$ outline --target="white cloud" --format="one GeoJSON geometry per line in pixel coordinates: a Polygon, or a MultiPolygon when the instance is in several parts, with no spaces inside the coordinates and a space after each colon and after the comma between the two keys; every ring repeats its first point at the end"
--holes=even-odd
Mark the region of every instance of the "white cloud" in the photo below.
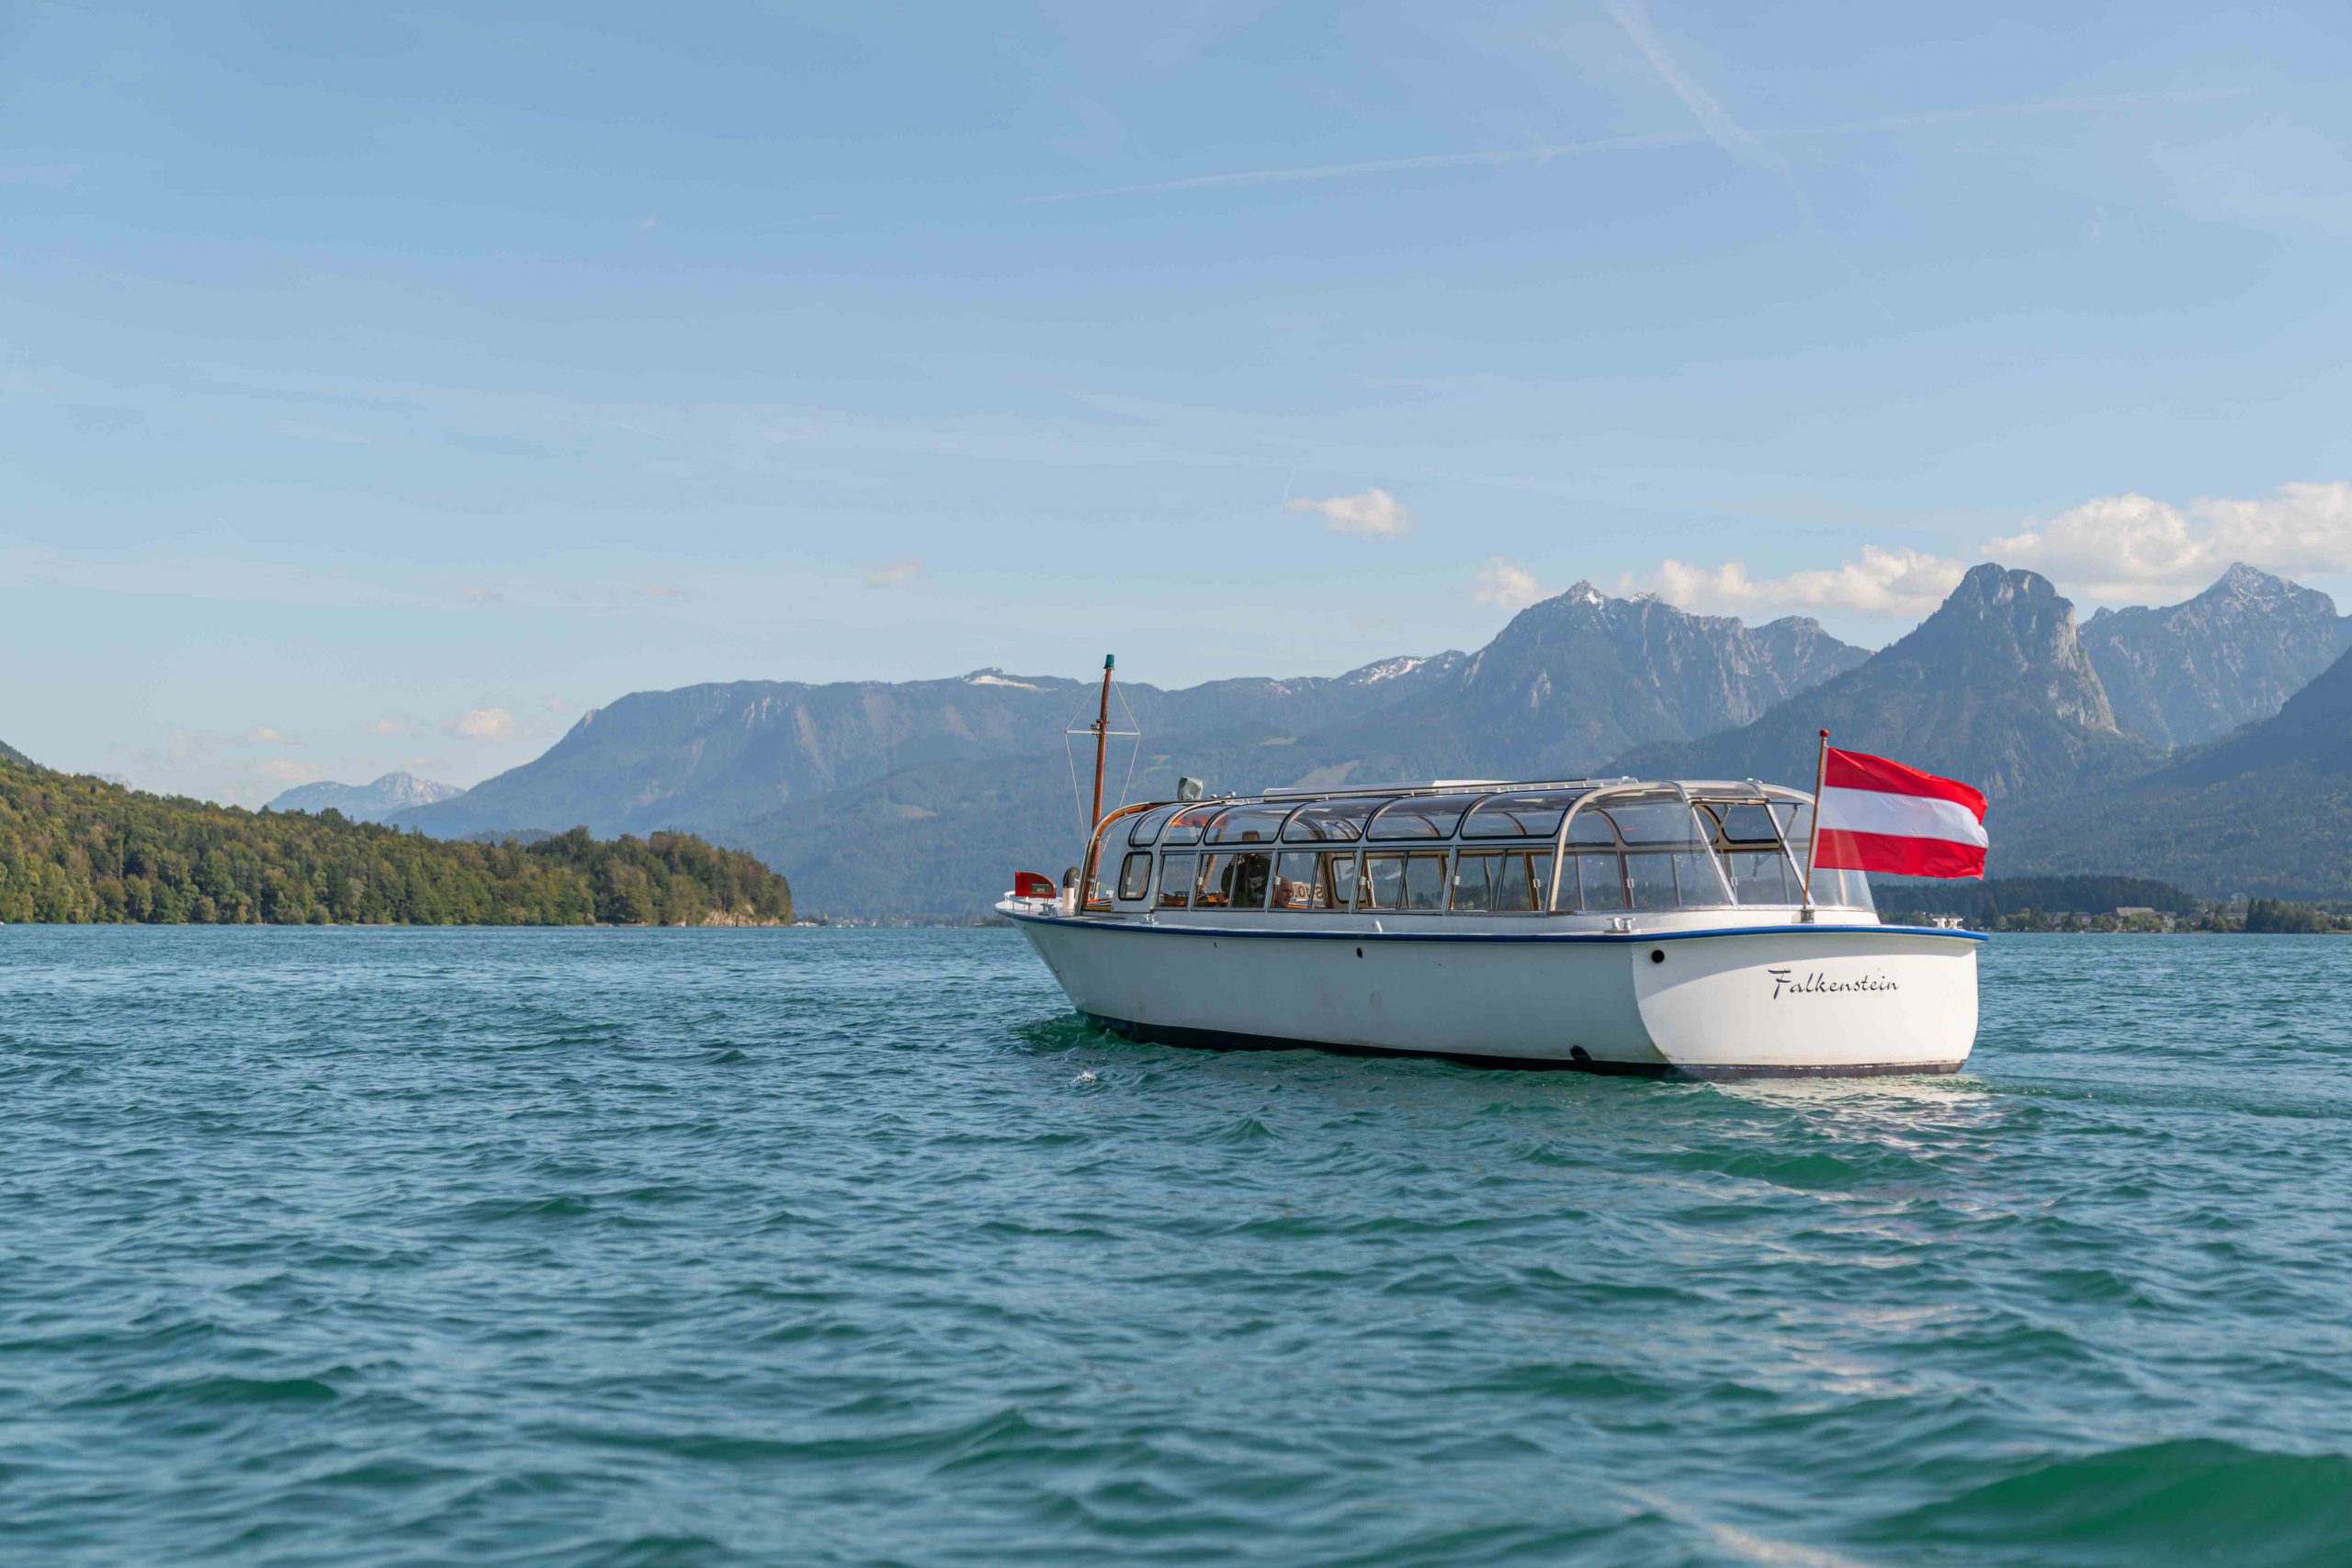
{"type": "Polygon", "coordinates": [[[1649,592],[1687,609],[1841,610],[1869,615],[1923,615],[1933,611],[1959,582],[1966,569],[1962,563],[1907,548],[1888,549],[1865,546],[1859,559],[1827,569],[1801,570],[1778,579],[1753,580],[1741,562],[1727,562],[1708,569],[1668,558],[1652,574],[1627,574],[1620,582],[1620,592],[1649,592]]]}
{"type": "Polygon", "coordinates": [[[571,699],[558,695],[550,695],[542,699],[542,706],[548,714],[559,716],[567,715],[577,710],[579,705],[571,699]]]}
{"type": "Polygon", "coordinates": [[[498,592],[485,585],[468,585],[463,591],[463,597],[468,604],[482,604],[499,602],[503,596],[498,592]]]}
{"type": "Polygon", "coordinates": [[[1354,495],[1336,496],[1319,500],[1303,497],[1286,502],[1286,510],[1296,513],[1310,513],[1323,516],[1326,531],[1367,537],[1401,536],[1411,531],[1415,522],[1409,508],[1384,490],[1374,487],[1354,495]]]}
{"type": "Polygon", "coordinates": [[[278,784],[290,785],[314,782],[322,776],[322,771],[315,766],[290,758],[277,757],[253,763],[252,772],[261,778],[278,784]]]}
{"type": "Polygon", "coordinates": [[[1990,540],[1984,553],[2006,565],[2031,567],[2070,590],[2101,600],[2192,594],[2207,586],[2235,560],[2286,574],[2352,572],[2352,483],[2335,481],[2284,484],[2268,499],[2198,498],[2184,507],[2135,493],[2095,498],[2018,534],[1990,540]]]}
{"type": "Polygon", "coordinates": [[[907,587],[924,572],[926,565],[922,558],[910,556],[896,559],[868,570],[863,579],[865,588],[878,590],[894,590],[907,587]]]}
{"type": "Polygon", "coordinates": [[[515,720],[509,712],[499,706],[470,710],[446,726],[450,734],[463,739],[498,741],[513,739],[516,731],[515,720]]]}
{"type": "Polygon", "coordinates": [[[387,715],[375,719],[369,728],[376,735],[387,738],[406,738],[420,733],[424,727],[414,719],[396,715],[387,715]]]}
{"type": "Polygon", "coordinates": [[[271,726],[259,725],[247,731],[243,738],[247,743],[294,746],[302,744],[300,740],[271,726]]]}
{"type": "Polygon", "coordinates": [[[1515,611],[1545,598],[1545,592],[1532,574],[1522,567],[1497,556],[1488,559],[1477,570],[1475,602],[1515,611]]]}

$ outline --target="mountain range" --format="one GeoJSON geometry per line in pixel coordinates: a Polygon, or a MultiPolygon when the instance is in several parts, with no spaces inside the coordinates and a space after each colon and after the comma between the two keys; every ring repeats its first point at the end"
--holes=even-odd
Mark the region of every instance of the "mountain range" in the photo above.
{"type": "Polygon", "coordinates": [[[1618,770],[1645,775],[1766,780],[1811,788],[1820,728],[1829,729],[1835,746],[1888,756],[1977,784],[1993,802],[2035,797],[2143,771],[2157,760],[2159,746],[2120,729],[2096,668],[2081,643],[2071,604],[2039,574],[1986,564],[1970,570],[1946,601],[1917,628],[1845,674],[1776,707],[1753,723],[1683,745],[1636,749],[1620,761],[1618,770]]]}
{"type": "Polygon", "coordinates": [[[450,799],[463,793],[458,786],[419,779],[403,771],[383,774],[365,786],[322,781],[288,789],[271,800],[266,809],[276,811],[301,811],[316,813],[334,808],[351,820],[382,822],[397,811],[450,799]]]}
{"type": "MultiPolygon", "coordinates": [[[[803,908],[838,914],[954,915],[982,908],[1004,884],[1007,864],[1064,865],[1079,829],[1064,732],[1093,716],[1093,683],[987,670],[947,680],[898,683],[745,682],[631,694],[583,717],[550,751],[450,801],[393,813],[390,820],[445,837],[582,822],[600,834],[684,827],[790,868],[803,908]]],[[[1333,678],[1228,680],[1172,691],[1137,682],[1118,689],[1145,740],[1114,758],[1111,788],[1166,793],[1182,771],[1234,789],[1463,773],[1572,775],[1595,769],[1629,745],[1702,735],[1747,720],[1868,656],[1798,617],[1752,628],[1733,618],[1692,615],[1653,599],[1615,599],[1585,583],[1520,613],[1483,651],[1390,658],[1333,678]]]]}
{"type": "MultiPolygon", "coordinates": [[[[2035,572],[1978,566],[1916,630],[1874,653],[1839,642],[1808,618],[1754,626],[1579,585],[1521,611],[1482,650],[1385,660],[1337,677],[1227,680],[1177,690],[1123,683],[1114,728],[1141,728],[1141,743],[1114,742],[1110,797],[1166,796],[1182,773],[1232,790],[1451,776],[1554,777],[1613,772],[1761,778],[1809,788],[1818,733],[1981,784],[1995,803],[1995,866],[2006,874],[2084,871],[2162,875],[2207,893],[2238,890],[2229,857],[2164,856],[2115,825],[2181,807],[2187,791],[2246,788],[2280,813],[2295,792],[2282,769],[2327,779],[2338,739],[2352,777],[2352,674],[2342,665],[2348,628],[2327,596],[2241,565],[2182,604],[2107,611],[2078,626],[2072,604],[2035,572]],[[2324,702],[2324,675],[2348,688],[2341,711],[2324,702]]],[[[1094,682],[985,670],[949,679],[904,682],[736,682],[630,694],[586,716],[546,754],[451,799],[392,809],[385,819],[446,838],[585,825],[600,835],[678,827],[752,852],[792,875],[802,908],[843,917],[955,917],[982,910],[1016,866],[1057,872],[1075,858],[1087,742],[1063,734],[1093,717],[1094,682]]],[[[2265,891],[2307,891],[2328,881],[2293,866],[2352,846],[2351,810],[2338,836],[2263,872],[2265,891]]],[[[2291,816],[2267,829],[2281,845],[2296,841],[2291,816]]]]}

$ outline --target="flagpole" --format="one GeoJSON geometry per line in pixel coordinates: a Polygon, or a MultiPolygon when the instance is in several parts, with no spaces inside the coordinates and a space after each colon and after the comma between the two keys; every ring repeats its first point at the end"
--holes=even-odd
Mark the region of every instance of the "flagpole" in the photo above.
{"type": "Polygon", "coordinates": [[[1802,921],[1809,923],[1815,919],[1813,886],[1821,835],[1822,795],[1825,789],[1828,730],[1825,728],[1819,731],[1819,750],[1814,806],[1815,812],[1809,843],[1803,896],[1802,921]]]}

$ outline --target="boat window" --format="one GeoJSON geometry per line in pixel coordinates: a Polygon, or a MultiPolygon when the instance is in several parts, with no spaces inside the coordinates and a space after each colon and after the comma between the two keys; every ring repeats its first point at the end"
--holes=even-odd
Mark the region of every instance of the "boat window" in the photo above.
{"type": "Polygon", "coordinates": [[[1282,835],[1286,841],[1323,841],[1353,842],[1362,838],[1364,822],[1388,797],[1362,797],[1315,802],[1300,807],[1291,818],[1282,835]]]}
{"type": "Polygon", "coordinates": [[[1734,849],[1724,855],[1725,867],[1736,902],[1744,905],[1781,905],[1798,902],[1798,890],[1790,883],[1787,859],[1777,847],[1770,850],[1734,849]]]}
{"type": "Polygon", "coordinates": [[[1190,806],[1179,811],[1168,823],[1164,836],[1166,843],[1171,845],[1193,844],[1199,841],[1204,826],[1223,809],[1223,803],[1190,806]]]}
{"type": "Polygon", "coordinates": [[[1230,807],[1219,814],[1207,829],[1204,841],[1212,844],[1243,842],[1272,842],[1278,837],[1283,823],[1293,808],[1288,804],[1250,803],[1230,807]]]}
{"type": "Polygon", "coordinates": [[[1353,901],[1357,863],[1354,852],[1286,852],[1278,857],[1270,906],[1279,909],[1348,909],[1353,901]]]}
{"type": "Polygon", "coordinates": [[[1588,808],[1570,820],[1568,840],[1570,847],[1589,846],[1613,848],[1618,841],[1613,827],[1606,812],[1588,808]]]}
{"type": "Polygon", "coordinates": [[[1624,856],[1624,874],[1633,908],[1643,910],[1674,909],[1679,903],[1673,864],[1676,857],[1669,852],[1633,852],[1624,856]]]}
{"type": "Polygon", "coordinates": [[[1148,846],[1156,843],[1163,824],[1182,807],[1175,806],[1166,806],[1138,815],[1128,830],[1128,842],[1133,846],[1148,846]]]}
{"type": "Polygon", "coordinates": [[[1561,867],[1558,890],[1552,908],[1556,911],[1618,911],[1629,908],[1622,862],[1616,851],[1618,839],[1614,825],[1605,811],[1588,806],[1568,819],[1566,840],[1569,852],[1561,867]]]}
{"type": "Polygon", "coordinates": [[[1201,857],[1201,870],[1194,899],[1194,908],[1260,908],[1265,904],[1272,868],[1272,856],[1263,852],[1211,852],[1201,857]]]}
{"type": "Polygon", "coordinates": [[[1562,816],[1584,790],[1533,792],[1487,796],[1472,808],[1464,822],[1460,832],[1464,838],[1552,838],[1556,834],[1562,816]]]}
{"type": "Polygon", "coordinates": [[[1635,908],[1721,907],[1734,902],[1713,850],[1711,830],[1713,820],[1680,799],[1653,798],[1612,803],[1607,809],[1626,846],[1625,874],[1635,908]]]}
{"type": "Polygon", "coordinates": [[[1444,908],[1447,856],[1441,852],[1366,854],[1361,889],[1364,908],[1434,912],[1444,908]]]}
{"type": "Polygon", "coordinates": [[[1118,898],[1131,902],[1143,898],[1148,888],[1152,858],[1148,852],[1130,852],[1124,860],[1118,886],[1118,898]]]}
{"type": "Polygon", "coordinates": [[[1589,852],[1571,854],[1564,861],[1555,910],[1621,911],[1631,907],[1621,858],[1613,852],[1589,852]]]}
{"type": "Polygon", "coordinates": [[[1368,836],[1375,840],[1393,840],[1440,839],[1450,837],[1464,812],[1475,803],[1477,797],[1466,795],[1408,796],[1393,801],[1372,820],[1368,836]]]}
{"type": "Polygon", "coordinates": [[[1455,911],[1524,913],[1539,911],[1550,884],[1552,857],[1548,852],[1522,850],[1462,853],[1457,856],[1453,880],[1452,907],[1455,911]]]}
{"type": "Polygon", "coordinates": [[[1766,844],[1778,846],[1779,839],[1778,827],[1769,807],[1758,802],[1739,803],[1715,802],[1703,807],[1718,823],[1721,839],[1727,844],[1766,844]]]}
{"type": "Polygon", "coordinates": [[[1156,906],[1165,908],[1182,908],[1188,906],[1194,873],[1196,857],[1190,853],[1163,855],[1161,859],[1159,889],[1156,906]]]}
{"type": "Polygon", "coordinates": [[[1690,840],[1695,832],[1690,808],[1679,800],[1663,798],[1651,800],[1633,800],[1611,804],[1607,809],[1627,846],[1679,844],[1690,840]]]}
{"type": "Polygon", "coordinates": [[[1714,824],[1724,871],[1734,902],[1743,905],[1784,905],[1798,902],[1801,892],[1790,876],[1788,858],[1781,847],[1778,818],[1766,802],[1702,802],[1702,824],[1714,824]]]}

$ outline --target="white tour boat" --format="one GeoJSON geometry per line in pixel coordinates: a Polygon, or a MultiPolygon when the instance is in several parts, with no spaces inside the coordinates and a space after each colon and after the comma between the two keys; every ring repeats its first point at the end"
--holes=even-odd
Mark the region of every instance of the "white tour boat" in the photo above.
{"type": "Polygon", "coordinates": [[[1170,1043],[1431,1055],[1492,1064],[1693,1076],[1950,1073],[1967,1060],[1977,1030],[1976,933],[1880,922],[1862,872],[1809,869],[1814,796],[1756,782],[1615,779],[1418,784],[1242,795],[1127,806],[1097,819],[1077,873],[1061,886],[1027,873],[996,908],[1019,925],[1081,1014],[1123,1035],[1170,1043]]]}

